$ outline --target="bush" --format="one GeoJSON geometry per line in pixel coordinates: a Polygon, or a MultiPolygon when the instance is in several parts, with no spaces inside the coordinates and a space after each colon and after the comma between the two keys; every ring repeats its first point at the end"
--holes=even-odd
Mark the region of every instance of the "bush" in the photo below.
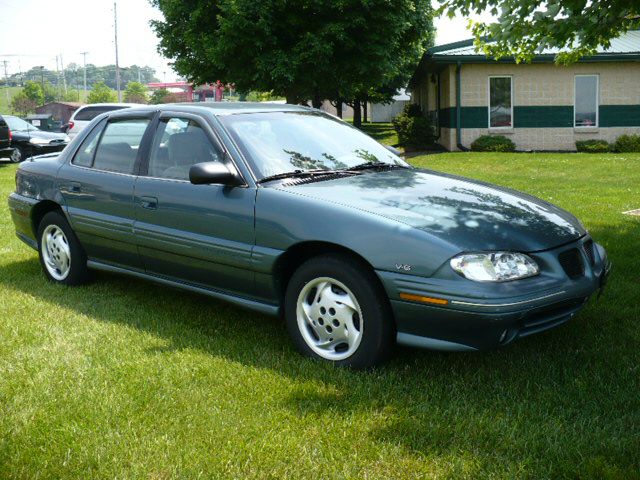
{"type": "Polygon", "coordinates": [[[498,135],[483,135],[476,139],[471,145],[471,150],[479,152],[511,152],[515,151],[515,145],[511,140],[506,137],[498,135]]]}
{"type": "Polygon", "coordinates": [[[576,148],[578,152],[593,153],[605,153],[610,151],[611,147],[609,143],[604,140],[591,139],[591,140],[576,141],[576,148]]]}
{"type": "Polygon", "coordinates": [[[410,103],[404,106],[403,112],[394,118],[392,123],[400,144],[406,146],[418,148],[428,148],[433,146],[437,137],[435,131],[435,127],[428,119],[423,116],[422,111],[419,105],[410,103]]]}
{"type": "Polygon", "coordinates": [[[623,153],[636,152],[640,152],[640,135],[634,134],[626,134],[617,138],[617,139],[613,145],[613,151],[623,153]]]}

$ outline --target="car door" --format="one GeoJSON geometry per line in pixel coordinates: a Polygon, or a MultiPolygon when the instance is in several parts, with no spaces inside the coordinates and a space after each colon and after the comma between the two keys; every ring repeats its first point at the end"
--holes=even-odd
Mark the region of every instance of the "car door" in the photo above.
{"type": "Polygon", "coordinates": [[[64,164],[58,175],[61,190],[72,227],[91,260],[143,271],[143,266],[139,256],[133,234],[134,210],[133,198],[136,175],[145,145],[145,134],[154,114],[140,115],[126,115],[105,119],[94,127],[82,143],[69,162],[64,164]]]}
{"type": "Polygon", "coordinates": [[[254,278],[251,269],[251,256],[254,239],[254,215],[255,189],[247,186],[232,187],[221,185],[195,185],[189,182],[189,169],[193,164],[212,161],[231,162],[230,157],[226,155],[211,126],[199,115],[164,112],[160,117],[150,151],[148,163],[143,166],[135,187],[135,209],[136,219],[134,227],[141,257],[148,273],[205,287],[246,296],[253,295],[254,278]]]}

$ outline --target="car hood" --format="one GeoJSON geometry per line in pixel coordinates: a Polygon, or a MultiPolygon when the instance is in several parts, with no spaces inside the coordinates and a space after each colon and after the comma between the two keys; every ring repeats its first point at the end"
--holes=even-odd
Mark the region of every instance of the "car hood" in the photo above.
{"type": "Polygon", "coordinates": [[[501,249],[529,252],[549,249],[579,238],[586,233],[577,219],[569,213],[541,199],[505,188],[463,178],[426,170],[412,169],[400,169],[383,172],[373,172],[331,180],[287,186],[280,184],[279,189],[335,204],[339,204],[400,222],[433,235],[456,246],[462,251],[472,251],[501,249]]]}

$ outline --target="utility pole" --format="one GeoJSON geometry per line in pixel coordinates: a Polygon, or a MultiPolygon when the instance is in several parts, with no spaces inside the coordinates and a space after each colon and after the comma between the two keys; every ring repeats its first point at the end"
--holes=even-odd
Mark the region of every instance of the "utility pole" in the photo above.
{"type": "Polygon", "coordinates": [[[65,71],[62,54],[60,54],[60,60],[62,75],[64,92],[66,96],[67,93],[67,87],[65,71]]]}
{"type": "Polygon", "coordinates": [[[83,86],[84,90],[83,100],[86,101],[87,94],[86,71],[86,56],[89,52],[80,52],[83,56],[84,77],[84,82],[83,86]]]}
{"type": "Polygon", "coordinates": [[[10,106],[9,88],[8,81],[7,66],[8,62],[7,60],[3,60],[4,69],[5,81],[5,89],[7,101],[7,108],[11,107],[10,106]]]}
{"type": "Polygon", "coordinates": [[[118,102],[122,102],[122,97],[120,79],[120,74],[118,54],[118,48],[117,25],[117,6],[114,0],[114,26],[115,48],[115,57],[116,65],[115,63],[116,71],[116,86],[117,92],[118,102]]]}

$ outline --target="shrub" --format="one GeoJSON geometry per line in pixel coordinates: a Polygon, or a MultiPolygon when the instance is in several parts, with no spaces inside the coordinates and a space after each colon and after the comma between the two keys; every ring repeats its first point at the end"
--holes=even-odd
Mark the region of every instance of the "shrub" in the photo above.
{"type": "Polygon", "coordinates": [[[636,134],[626,134],[617,138],[617,139],[613,145],[613,150],[616,152],[626,153],[631,152],[640,152],[640,135],[636,134]]]}
{"type": "Polygon", "coordinates": [[[609,143],[604,140],[591,139],[591,140],[576,141],[576,148],[578,152],[593,153],[605,153],[610,151],[611,147],[609,143]]]}
{"type": "Polygon", "coordinates": [[[481,152],[511,152],[515,151],[515,145],[511,140],[506,137],[498,135],[483,135],[476,139],[471,145],[471,150],[481,152]]]}
{"type": "Polygon", "coordinates": [[[403,112],[394,118],[392,122],[394,128],[398,136],[399,143],[403,145],[418,148],[429,148],[435,143],[436,137],[434,125],[428,119],[423,116],[422,111],[419,105],[410,103],[404,106],[403,112]]]}

